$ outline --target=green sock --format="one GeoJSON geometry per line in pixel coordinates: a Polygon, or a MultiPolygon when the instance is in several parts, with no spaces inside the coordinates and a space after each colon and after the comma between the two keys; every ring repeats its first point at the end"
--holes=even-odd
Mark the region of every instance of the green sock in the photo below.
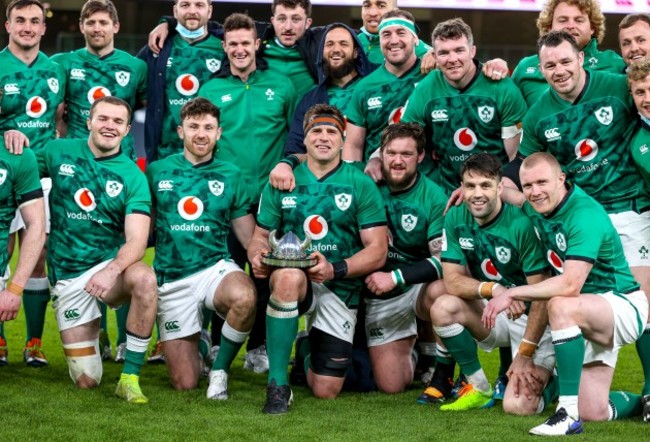
{"type": "Polygon", "coordinates": [[[646,328],[643,333],[640,337],[636,342],[636,349],[638,354],[641,361],[642,366],[644,375],[644,384],[642,392],[643,396],[644,395],[650,394],[650,328],[646,328]]]}
{"type": "Polygon", "coordinates": [[[300,346],[296,348],[295,355],[296,364],[303,364],[303,369],[306,376],[310,367],[311,351],[309,337],[300,340],[300,346]]]}
{"type": "Polygon", "coordinates": [[[560,396],[578,396],[579,391],[579,387],[585,351],[584,346],[584,339],[579,327],[575,326],[551,332],[556,355],[556,365],[559,381],[560,396]]]}
{"type": "Polygon", "coordinates": [[[612,391],[609,395],[610,417],[611,420],[616,420],[636,416],[640,416],[643,408],[641,399],[641,395],[631,393],[622,391],[612,391]]]}
{"type": "Polygon", "coordinates": [[[500,377],[505,377],[509,368],[512,363],[512,351],[511,347],[499,347],[500,365],[498,375],[500,377]]]}
{"type": "Polygon", "coordinates": [[[142,337],[132,334],[127,331],[125,362],[122,374],[131,374],[139,376],[141,368],[144,364],[146,352],[148,348],[151,337],[142,337]]]}
{"type": "Polygon", "coordinates": [[[118,345],[126,342],[126,327],[127,319],[130,307],[130,303],[122,305],[116,312],[117,334],[117,340],[116,344],[118,345]]]}
{"type": "Polygon", "coordinates": [[[482,369],[477,354],[477,345],[471,334],[463,327],[459,324],[454,324],[444,327],[435,327],[435,331],[441,338],[448,352],[458,364],[465,375],[470,375],[482,369]]]}
{"type": "Polygon", "coordinates": [[[100,320],[100,329],[106,331],[104,332],[108,332],[107,323],[107,308],[106,304],[102,303],[99,303],[99,307],[101,315],[100,320]]]}
{"type": "Polygon", "coordinates": [[[0,338],[2,338],[6,340],[4,329],[4,322],[0,321],[0,338]]]}
{"type": "Polygon", "coordinates": [[[293,343],[297,335],[299,321],[298,312],[298,302],[281,303],[272,297],[268,301],[266,330],[267,336],[267,349],[269,361],[269,372],[268,379],[269,383],[274,379],[277,386],[288,385],[287,369],[289,362],[293,343]]]}
{"type": "Polygon", "coordinates": [[[220,348],[217,357],[213,363],[212,370],[224,370],[228,372],[231,365],[250,332],[241,332],[231,327],[226,320],[223,326],[221,332],[220,348]]]}
{"type": "Polygon", "coordinates": [[[558,400],[559,394],[559,385],[558,381],[557,376],[551,375],[547,384],[544,389],[542,393],[542,397],[544,401],[544,407],[546,407],[558,400]]]}
{"type": "Polygon", "coordinates": [[[30,278],[26,285],[23,296],[23,304],[25,313],[27,334],[27,341],[33,338],[41,339],[43,332],[46,312],[48,303],[50,299],[50,293],[47,278],[30,278]]]}
{"type": "Polygon", "coordinates": [[[210,326],[212,318],[212,311],[204,307],[203,306],[202,313],[202,329],[204,329],[208,330],[210,326]]]}

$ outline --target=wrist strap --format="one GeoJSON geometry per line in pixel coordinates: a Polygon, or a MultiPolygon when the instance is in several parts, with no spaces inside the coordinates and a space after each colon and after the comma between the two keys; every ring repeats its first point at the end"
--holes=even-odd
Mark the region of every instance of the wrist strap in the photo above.
{"type": "Polygon", "coordinates": [[[334,263],[333,262],[334,278],[332,279],[337,280],[342,279],[347,275],[348,271],[348,266],[345,260],[341,260],[334,263]]]}
{"type": "Polygon", "coordinates": [[[6,290],[14,295],[19,297],[22,296],[24,289],[23,287],[16,284],[12,282],[9,282],[6,287],[6,290]]]}

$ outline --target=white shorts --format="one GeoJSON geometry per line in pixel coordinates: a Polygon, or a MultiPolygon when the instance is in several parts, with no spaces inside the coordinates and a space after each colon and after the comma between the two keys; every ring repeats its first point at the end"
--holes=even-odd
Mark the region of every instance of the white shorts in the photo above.
{"type": "Polygon", "coordinates": [[[81,275],[75,278],[58,281],[51,292],[55,314],[60,332],[65,330],[88,323],[101,316],[100,305],[101,301],[95,297],[86,292],[84,288],[93,275],[107,266],[112,259],[98,264],[81,275]]]}
{"type": "Polygon", "coordinates": [[[396,297],[388,299],[370,298],[365,298],[366,308],[365,328],[368,341],[368,347],[377,346],[390,343],[401,339],[413,336],[417,336],[416,307],[418,296],[422,288],[423,284],[415,284],[406,292],[396,297]]]}
{"type": "MultiPolygon", "coordinates": [[[[476,341],[479,347],[488,352],[499,347],[511,347],[513,359],[514,358],[523,339],[527,324],[528,316],[524,315],[513,321],[508,318],[504,311],[497,316],[496,324],[486,339],[482,341],[476,341]]],[[[536,365],[552,371],[555,365],[555,355],[549,326],[547,326],[538,344],[538,346],[533,356],[533,360],[536,365]]]]}
{"type": "Polygon", "coordinates": [[[625,257],[630,267],[641,267],[650,266],[650,210],[639,214],[633,211],[628,211],[615,214],[609,214],[610,219],[619,234],[624,251],[625,257]]]}
{"type": "Polygon", "coordinates": [[[639,290],[626,295],[619,295],[609,292],[597,295],[603,297],[609,303],[612,308],[614,315],[613,348],[608,348],[592,342],[585,340],[585,351],[584,364],[599,361],[615,369],[619,349],[623,346],[634,342],[640,337],[644,330],[646,325],[648,310],[648,301],[644,292],[639,290]]]}
{"type": "Polygon", "coordinates": [[[332,292],[323,284],[312,282],[313,300],[308,312],[310,316],[310,321],[309,328],[313,326],[330,335],[349,343],[353,342],[354,335],[356,324],[356,309],[350,309],[345,304],[337,295],[332,292]]]}
{"type": "MultiPolygon", "coordinates": [[[[215,312],[214,299],[214,294],[224,278],[229,274],[237,271],[242,272],[241,268],[232,261],[228,260],[219,260],[216,264],[188,277],[161,285],[158,289],[158,298],[157,317],[160,340],[165,341],[183,338],[200,332],[203,318],[203,306],[215,312]]],[[[225,320],[225,315],[217,313],[225,320]]]]}
{"type": "Polygon", "coordinates": [[[1,278],[0,276],[0,290],[5,290],[7,283],[11,275],[11,272],[9,266],[7,266],[5,273],[1,278]]]}
{"type": "MultiPolygon", "coordinates": [[[[49,199],[49,195],[52,185],[51,178],[41,178],[41,184],[43,192],[44,199],[45,213],[45,228],[46,234],[50,234],[50,218],[49,199]]],[[[11,223],[9,232],[12,234],[16,232],[25,228],[25,224],[19,209],[17,209],[15,216],[11,223]]]]}

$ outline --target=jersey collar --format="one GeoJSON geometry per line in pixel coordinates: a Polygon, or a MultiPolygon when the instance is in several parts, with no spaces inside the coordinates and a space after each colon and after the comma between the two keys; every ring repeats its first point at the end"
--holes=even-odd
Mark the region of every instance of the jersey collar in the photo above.
{"type": "MultiPolygon", "coordinates": [[[[188,161],[189,165],[190,164],[193,169],[197,169],[202,168],[208,166],[214,162],[215,157],[215,153],[214,150],[211,158],[203,162],[195,164],[192,164],[188,161]]],[[[187,162],[187,159],[185,159],[186,160],[187,162]]]]}
{"type": "Polygon", "coordinates": [[[471,88],[472,86],[477,80],[482,73],[482,65],[477,59],[473,59],[473,62],[476,68],[476,71],[473,78],[470,81],[464,88],[460,89],[459,88],[459,93],[463,93],[471,88]]]}
{"type": "MultiPolygon", "coordinates": [[[[321,183],[325,181],[331,176],[335,174],[342,166],[344,162],[340,159],[339,158],[339,162],[336,167],[326,174],[319,179],[317,179],[317,182],[321,182],[321,183]]],[[[310,169],[310,174],[311,172],[313,176],[313,171],[312,173],[310,169]]]]}
{"type": "Polygon", "coordinates": [[[418,171],[416,175],[416,179],[413,184],[409,187],[405,189],[393,192],[391,190],[390,195],[393,196],[398,196],[409,193],[411,191],[415,188],[416,188],[419,183],[421,179],[421,175],[419,171],[418,171]]]}
{"type": "MultiPolygon", "coordinates": [[[[122,150],[120,146],[119,151],[114,154],[108,156],[100,157],[94,157],[95,161],[105,161],[113,159],[121,155],[122,154],[122,150]]],[[[91,153],[92,156],[92,150],[91,152],[89,147],[89,150],[91,153]]]]}
{"type": "Polygon", "coordinates": [[[479,225],[480,230],[481,229],[486,229],[497,222],[500,218],[503,213],[506,206],[506,203],[502,203],[499,213],[491,220],[483,225],[479,225]]]}
{"type": "Polygon", "coordinates": [[[579,104],[588,89],[590,82],[591,75],[590,71],[585,69],[585,82],[584,86],[582,90],[573,103],[573,105],[575,105],[579,104]]]}
{"type": "Polygon", "coordinates": [[[543,218],[550,219],[558,213],[566,204],[573,193],[575,189],[575,185],[571,185],[568,189],[567,193],[563,199],[554,210],[543,218]]]}

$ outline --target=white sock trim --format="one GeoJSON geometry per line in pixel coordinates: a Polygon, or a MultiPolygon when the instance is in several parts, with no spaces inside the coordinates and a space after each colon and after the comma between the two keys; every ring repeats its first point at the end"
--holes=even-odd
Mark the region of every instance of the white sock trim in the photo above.
{"type": "Polygon", "coordinates": [[[449,338],[460,335],[464,331],[464,327],[459,323],[455,323],[450,325],[440,327],[434,326],[434,330],[439,337],[444,338],[449,338]]]}
{"type": "Polygon", "coordinates": [[[237,343],[244,343],[251,331],[242,332],[234,329],[226,320],[223,325],[221,330],[222,336],[231,341],[237,343]]]}
{"type": "Polygon", "coordinates": [[[566,340],[574,338],[581,335],[581,330],[576,324],[575,326],[571,326],[567,328],[556,330],[551,330],[551,336],[553,342],[566,340]]]}

